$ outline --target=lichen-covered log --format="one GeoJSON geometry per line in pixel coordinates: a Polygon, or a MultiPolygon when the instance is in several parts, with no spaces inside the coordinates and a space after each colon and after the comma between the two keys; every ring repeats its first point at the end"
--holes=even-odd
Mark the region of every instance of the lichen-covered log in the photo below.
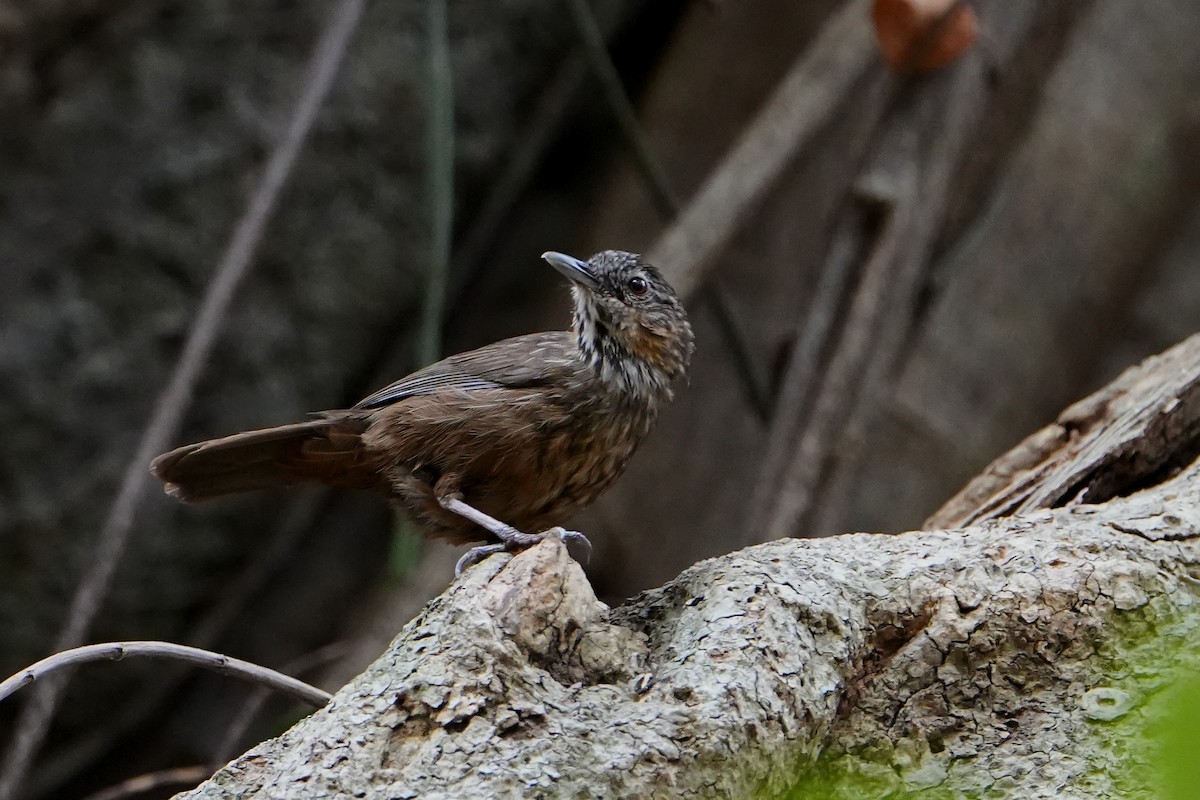
{"type": "Polygon", "coordinates": [[[468,573],[405,627],[384,657],[339,692],[330,705],[232,763],[189,797],[782,797],[831,780],[869,795],[936,786],[974,796],[1151,797],[1153,789],[1138,782],[1145,700],[1181,666],[1200,659],[1193,646],[1200,626],[1195,571],[1200,568],[1200,463],[1162,485],[1100,505],[1041,511],[960,530],[775,542],[697,564],[670,583],[611,611],[596,600],[580,568],[558,543],[545,543],[513,559],[494,558],[468,573]]]}

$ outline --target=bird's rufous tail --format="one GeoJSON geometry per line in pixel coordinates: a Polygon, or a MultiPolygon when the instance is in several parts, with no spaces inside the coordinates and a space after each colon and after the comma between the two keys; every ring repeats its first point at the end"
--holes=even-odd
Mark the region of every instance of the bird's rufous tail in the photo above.
{"type": "Polygon", "coordinates": [[[365,421],[348,413],[331,412],[313,420],[273,428],[251,431],[184,446],[159,456],[151,464],[151,472],[164,482],[167,493],[186,501],[200,501],[240,492],[312,482],[358,488],[376,488],[380,466],[362,445],[361,434],[365,428],[365,421]]]}

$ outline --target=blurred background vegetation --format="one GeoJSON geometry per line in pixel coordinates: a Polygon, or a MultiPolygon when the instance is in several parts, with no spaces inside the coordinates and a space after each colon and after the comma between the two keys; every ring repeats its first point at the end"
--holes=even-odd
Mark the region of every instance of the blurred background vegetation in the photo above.
{"type": "MultiPolygon", "coordinates": [[[[510,335],[567,324],[566,288],[537,258],[547,248],[584,256],[608,247],[652,253],[687,295],[699,342],[690,380],[617,487],[574,522],[597,546],[588,575],[612,603],[665,580],[695,560],[776,536],[912,529],[991,459],[1130,364],[1194,332],[1200,312],[1200,8],[1186,0],[978,0],[979,40],[957,61],[928,75],[889,72],[872,44],[869,2],[570,0],[399,0],[368,3],[321,109],[172,444],[296,420],[309,411],[344,406],[429,359],[510,335]]],[[[0,0],[0,426],[0,673],[8,674],[53,650],[82,575],[97,562],[97,537],[231,235],[304,87],[308,57],[342,0],[54,0],[0,0]]],[[[308,679],[331,687],[369,662],[424,601],[447,585],[457,551],[409,539],[378,498],[308,489],[181,507],[145,479],[130,538],[86,640],[169,638],[277,667],[308,661],[308,679]]],[[[236,735],[251,688],[151,663],[86,669],[73,683],[21,797],[74,797],[146,771],[227,759],[298,712],[280,703],[236,735]]],[[[0,706],[0,741],[12,734],[20,703],[0,706]]]]}

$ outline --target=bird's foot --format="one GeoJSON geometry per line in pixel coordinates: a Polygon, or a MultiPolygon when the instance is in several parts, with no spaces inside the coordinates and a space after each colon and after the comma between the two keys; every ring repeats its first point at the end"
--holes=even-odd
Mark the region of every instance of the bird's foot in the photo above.
{"type": "Polygon", "coordinates": [[[558,538],[569,546],[573,544],[582,551],[585,563],[590,560],[592,545],[584,533],[568,530],[557,526],[535,534],[528,534],[512,529],[494,533],[503,540],[499,543],[478,546],[465,553],[456,564],[455,573],[457,577],[466,569],[496,553],[521,551],[552,537],[558,538]]]}

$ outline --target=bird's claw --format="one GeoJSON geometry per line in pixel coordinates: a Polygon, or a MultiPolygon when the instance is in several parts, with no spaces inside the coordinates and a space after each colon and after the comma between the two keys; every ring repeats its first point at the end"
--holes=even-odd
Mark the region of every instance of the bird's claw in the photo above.
{"type": "Polygon", "coordinates": [[[457,562],[455,568],[455,576],[458,577],[468,568],[484,560],[491,555],[504,552],[508,549],[506,544],[501,543],[496,544],[488,544],[475,547],[465,553],[457,562]]]}
{"type": "Polygon", "coordinates": [[[564,529],[560,525],[543,532],[547,536],[555,536],[568,545],[574,545],[579,548],[583,556],[583,563],[590,563],[590,559],[593,549],[590,541],[586,535],[580,532],[564,529]]]}

